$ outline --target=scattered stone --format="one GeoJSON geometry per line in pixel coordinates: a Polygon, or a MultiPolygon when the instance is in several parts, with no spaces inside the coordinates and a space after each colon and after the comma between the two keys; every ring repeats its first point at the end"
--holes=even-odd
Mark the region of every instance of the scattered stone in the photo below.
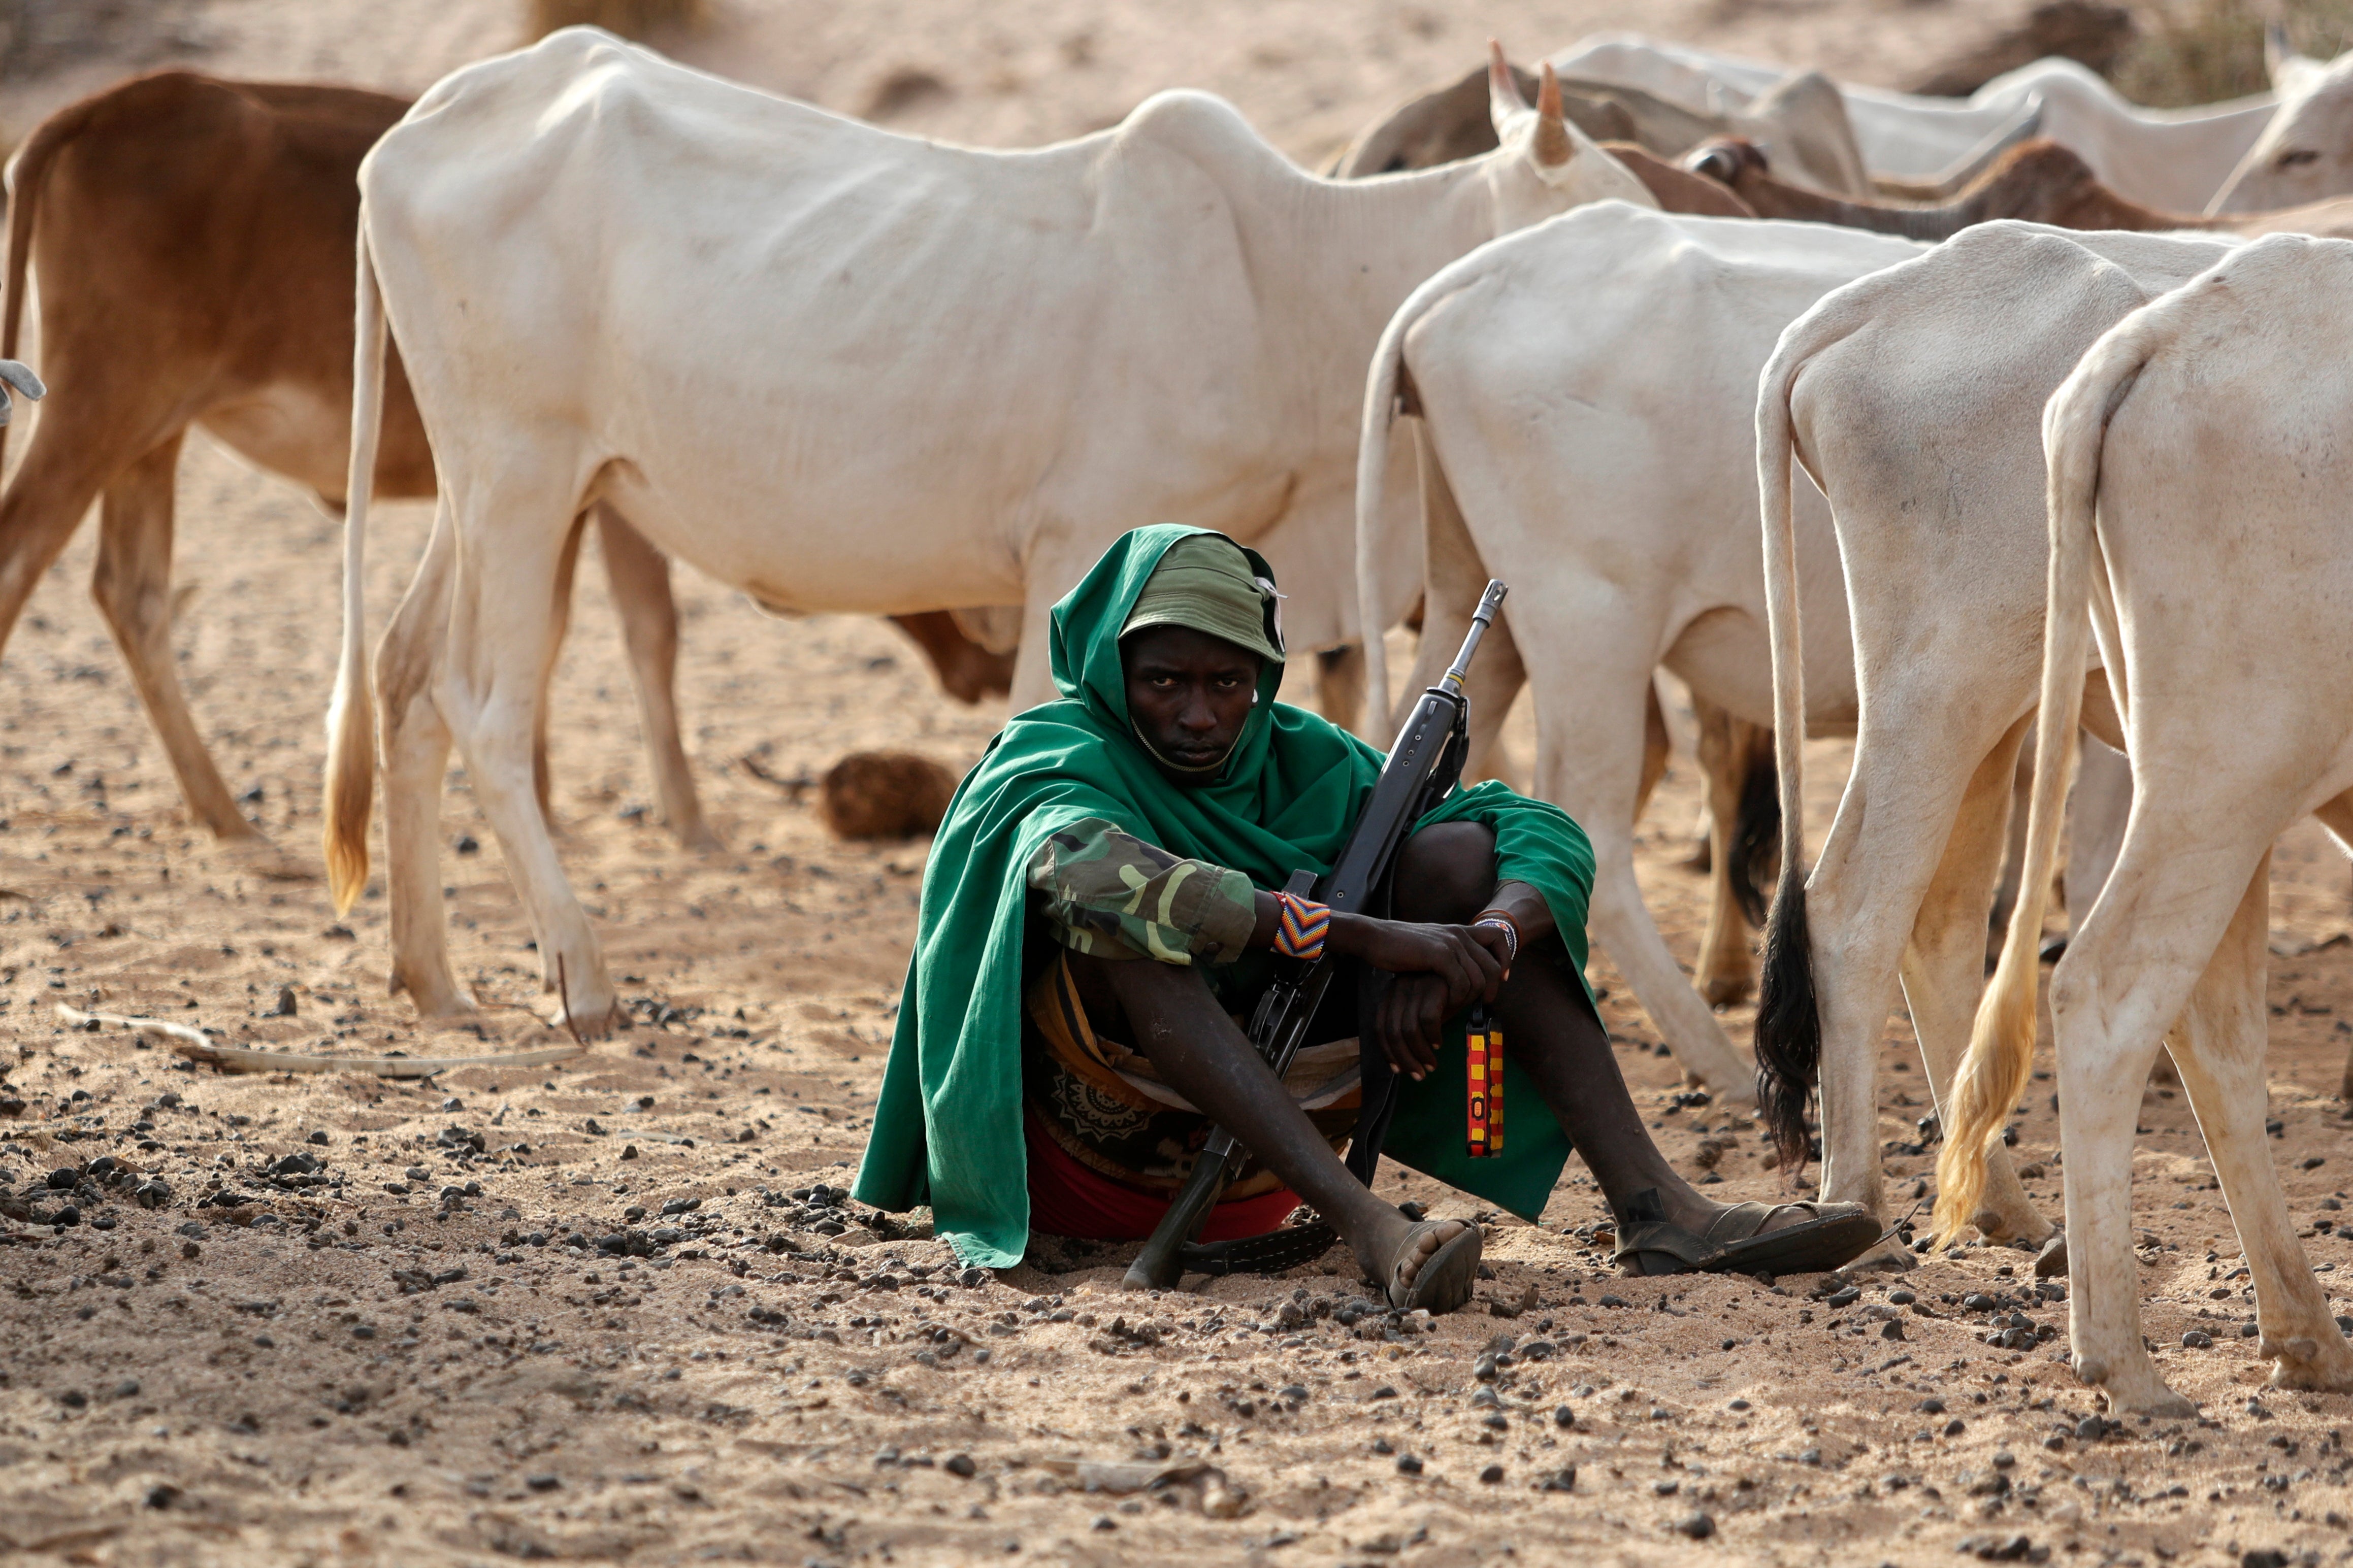
{"type": "Polygon", "coordinates": [[[1710,1539],[1715,1532],[1716,1527],[1712,1516],[1704,1511],[1695,1511],[1675,1522],[1672,1527],[1676,1532],[1694,1541],[1710,1539]]]}
{"type": "Polygon", "coordinates": [[[976,1474],[976,1465],[968,1454],[958,1453],[949,1457],[941,1466],[947,1473],[965,1479],[970,1479],[976,1474]]]}
{"type": "Polygon", "coordinates": [[[1399,1473],[1409,1476],[1418,1476],[1423,1473],[1425,1464],[1418,1456],[1409,1453],[1398,1457],[1396,1462],[1396,1468],[1399,1473]]]}
{"type": "Polygon", "coordinates": [[[1504,1479],[1504,1468],[1501,1464],[1492,1463],[1483,1468],[1479,1473],[1479,1479],[1483,1484],[1498,1484],[1504,1479]]]}

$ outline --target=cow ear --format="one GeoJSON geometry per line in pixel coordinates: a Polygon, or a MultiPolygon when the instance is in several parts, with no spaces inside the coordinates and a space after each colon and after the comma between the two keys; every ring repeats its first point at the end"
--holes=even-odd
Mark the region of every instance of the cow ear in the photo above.
{"type": "Polygon", "coordinates": [[[1547,61],[1542,65],[1540,91],[1536,107],[1536,120],[1531,142],[1531,154],[1538,166],[1551,168],[1566,164],[1576,155],[1576,145],[1567,127],[1560,87],[1552,65],[1547,61]]]}
{"type": "Polygon", "coordinates": [[[1527,112],[1529,107],[1524,98],[1500,42],[1491,37],[1489,75],[1491,117],[1499,132],[1510,118],[1527,112]]]}

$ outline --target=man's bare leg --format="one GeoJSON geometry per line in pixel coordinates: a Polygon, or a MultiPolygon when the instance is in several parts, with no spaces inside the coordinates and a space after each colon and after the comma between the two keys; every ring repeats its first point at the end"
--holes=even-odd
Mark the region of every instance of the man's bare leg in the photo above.
{"type": "MultiPolygon", "coordinates": [[[[1124,1014],[1132,1045],[1151,1061],[1165,1080],[1237,1139],[1331,1224],[1373,1279],[1384,1281],[1414,1222],[1356,1180],[1218,1002],[1196,969],[1143,960],[1108,961],[1071,954],[1070,963],[1083,1003],[1097,1019],[1111,1017],[1110,1001],[1124,1014]]],[[[1426,1251],[1434,1251],[1451,1234],[1425,1233],[1426,1251]]]]}
{"type": "MultiPolygon", "coordinates": [[[[1628,1200],[1645,1190],[1656,1190],[1670,1222],[1703,1233],[1725,1206],[1704,1199],[1669,1163],[1648,1135],[1629,1093],[1605,1030],[1553,941],[1530,945],[1553,952],[1523,952],[1501,989],[1496,1006],[1510,1056],[1534,1079],[1539,1092],[1599,1184],[1615,1215],[1626,1220],[1628,1200]]],[[[1456,925],[1471,921],[1497,895],[1493,834],[1477,824],[1451,822],[1422,829],[1404,845],[1396,878],[1396,915],[1401,920],[1456,925]]]]}

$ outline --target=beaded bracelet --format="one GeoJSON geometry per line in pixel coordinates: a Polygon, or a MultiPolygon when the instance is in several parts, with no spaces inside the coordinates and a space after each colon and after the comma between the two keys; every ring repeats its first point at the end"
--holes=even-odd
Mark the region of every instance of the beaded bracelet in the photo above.
{"type": "Polygon", "coordinates": [[[1321,958],[1330,931],[1331,911],[1326,905],[1287,892],[1276,892],[1281,915],[1272,942],[1276,952],[1285,956],[1310,962],[1321,958]]]}
{"type": "Polygon", "coordinates": [[[1504,961],[1504,966],[1507,971],[1516,957],[1521,946],[1521,935],[1515,923],[1508,915],[1497,910],[1483,910],[1471,922],[1474,928],[1482,926],[1499,929],[1507,934],[1507,953],[1504,961]]]}

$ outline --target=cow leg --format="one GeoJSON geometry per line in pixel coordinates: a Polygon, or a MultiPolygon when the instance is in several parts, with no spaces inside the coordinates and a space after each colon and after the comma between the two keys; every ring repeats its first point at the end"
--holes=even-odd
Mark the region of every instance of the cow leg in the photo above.
{"type": "Polygon", "coordinates": [[[1698,720],[1697,758],[1707,794],[1710,902],[1696,978],[1700,993],[1712,1005],[1736,1005],[1749,994],[1755,981],[1755,964],[1749,941],[1750,926],[1736,887],[1739,847],[1733,842],[1751,768],[1757,759],[1753,738],[1762,732],[1767,738],[1763,762],[1770,767],[1770,731],[1747,723],[1694,693],[1694,702],[1698,720]]]}
{"type": "Polygon", "coordinates": [[[644,738],[654,775],[657,799],[665,822],[682,847],[693,850],[723,850],[724,844],[706,822],[683,748],[674,694],[679,626],[667,557],[649,544],[608,501],[593,507],[610,589],[621,618],[644,738]]]}
{"type": "Polygon", "coordinates": [[[1539,728],[1539,794],[1569,812],[1587,831],[1596,860],[1589,928],[1627,980],[1679,1061],[1729,1107],[1754,1103],[1754,1069],[1734,1050],[1721,1026],[1669,951],[1641,898],[1633,865],[1633,816],[1643,757],[1644,696],[1653,678],[1650,662],[1609,664],[1609,651],[1648,650],[1653,639],[1630,627],[1612,628],[1578,623],[1580,644],[1597,656],[1577,662],[1573,679],[1546,702],[1539,728]]]}
{"type": "MultiPolygon", "coordinates": [[[[1877,1068],[1880,1047],[1895,1001],[1900,967],[1966,802],[1987,776],[1988,758],[1999,755],[1998,769],[2012,765],[2019,721],[1978,720],[1944,690],[1894,690],[1868,712],[1857,737],[1850,781],[1805,889],[1809,939],[1806,951],[1819,1019],[1822,1201],[1858,1203],[1887,1220],[1878,1136],[1877,1068]],[[1938,743],[1924,742],[1933,715],[1938,743]]],[[[1965,1018],[1956,1045],[1931,1023],[1922,1035],[1932,1085],[1940,1097],[1968,1033],[1965,1018]]],[[[1913,668],[1931,672],[1951,667],[1930,650],[1913,668]]]]}
{"type": "MultiPolygon", "coordinates": [[[[1982,958],[1986,912],[2001,864],[2020,743],[2033,721],[2023,718],[1981,762],[1962,801],[1937,868],[1923,898],[1903,960],[1902,982],[1933,1095],[1941,1114],[1969,1038],[1983,983],[1982,958]]],[[[2007,1148],[1999,1146],[1989,1155],[1984,1205],[1971,1222],[1989,1238],[2041,1243],[2053,1229],[2021,1185],[2007,1148]]]]}
{"type": "Polygon", "coordinates": [[[552,628],[539,676],[536,697],[532,754],[534,795],[552,836],[562,833],[553,813],[547,737],[552,708],[548,694],[557,658],[568,631],[576,567],[586,521],[585,512],[568,533],[558,561],[550,602],[552,628]]]}
{"type": "Polygon", "coordinates": [[[2341,1391],[2353,1387],[2353,1349],[2337,1328],[2291,1223],[2264,1129],[2268,1091],[2265,1072],[2269,853],[2264,855],[2170,1042],[2172,1054],[2201,1129],[2242,1242],[2257,1300],[2258,1354],[2274,1360],[2273,1385],[2341,1391]]]}
{"type": "Polygon", "coordinates": [[[244,818],[196,729],[176,676],[172,642],[171,591],[174,484],[182,437],[176,433],[128,467],[107,487],[102,499],[100,536],[90,591],[128,666],[135,688],[161,741],[190,810],[209,831],[223,840],[259,840],[262,835],[244,818]]]}
{"type": "Polygon", "coordinates": [[[430,1019],[458,1016],[475,1012],[474,999],[454,975],[448,953],[446,912],[438,868],[440,805],[452,736],[435,693],[447,647],[457,552],[448,500],[442,497],[424,557],[377,649],[375,673],[385,805],[385,868],[392,955],[391,993],[407,992],[420,1016],[430,1019]]]}
{"type": "Polygon", "coordinates": [[[1315,710],[1335,725],[1352,730],[1364,721],[1366,679],[1365,656],[1361,644],[1351,643],[1317,651],[1314,656],[1316,683],[1315,710]]]}
{"type": "Polygon", "coordinates": [[[2130,829],[2115,877],[2052,975],[2049,994],[2058,1068],[2071,1279],[2070,1325],[2075,1371],[2085,1383],[2103,1389],[2112,1409],[2174,1416],[2193,1415],[2195,1407],[2167,1387],[2141,1340],[2139,1282],[2131,1240],[2131,1163],[2143,1087],[2159,1042],[2171,1031],[2196,1112],[2253,1271],[2277,1278],[2277,1261],[2261,1256],[2285,1218],[2263,1131],[2262,950],[2267,916],[2267,838],[2216,845],[2214,817],[2189,832],[2187,819],[2170,811],[2130,829]]]}
{"type": "Polygon", "coordinates": [[[2116,861],[2132,803],[2132,777],[2129,761],[2119,752],[2085,732],[2081,738],[2077,773],[2068,800],[2068,844],[2063,891],[2072,931],[2092,910],[2116,861]]]}
{"type": "MultiPolygon", "coordinates": [[[[2353,792],[2334,798],[2315,808],[2314,815],[2334,837],[2342,850],[2353,856],[2353,792]]],[[[2353,1046],[2349,1047],[2340,1078],[2338,1098],[2353,1107],[2353,1046]]]]}
{"type": "Polygon", "coordinates": [[[119,458],[117,444],[72,427],[71,404],[53,399],[49,411],[43,412],[26,456],[0,501],[0,648],[4,648],[26,603],[101,491],[119,458]]]}
{"type": "Polygon", "coordinates": [[[2010,780],[2011,800],[2000,865],[1983,942],[1983,975],[1998,960],[2019,895],[2027,843],[2027,826],[2034,771],[2034,741],[2031,727],[2010,780]]]}
{"type": "Polygon", "coordinates": [[[458,527],[460,568],[450,590],[448,649],[434,689],[484,815],[501,841],[504,860],[539,941],[544,984],[561,997],[557,1019],[583,1037],[603,1037],[619,1025],[618,1006],[596,935],[565,878],[533,784],[532,745],[540,703],[540,684],[557,629],[552,593],[575,519],[575,498],[558,486],[525,437],[459,504],[477,521],[458,527]]]}

